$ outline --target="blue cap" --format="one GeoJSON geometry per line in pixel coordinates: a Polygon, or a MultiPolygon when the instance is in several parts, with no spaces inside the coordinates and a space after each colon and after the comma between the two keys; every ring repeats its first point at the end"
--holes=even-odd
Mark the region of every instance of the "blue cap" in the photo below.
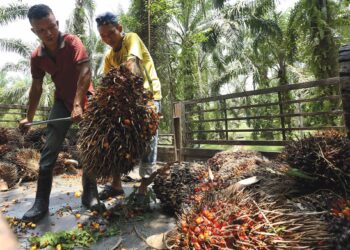
{"type": "Polygon", "coordinates": [[[106,12],[97,16],[95,20],[97,22],[97,26],[99,26],[109,24],[113,24],[117,25],[118,23],[118,19],[116,15],[110,12],[106,12]]]}

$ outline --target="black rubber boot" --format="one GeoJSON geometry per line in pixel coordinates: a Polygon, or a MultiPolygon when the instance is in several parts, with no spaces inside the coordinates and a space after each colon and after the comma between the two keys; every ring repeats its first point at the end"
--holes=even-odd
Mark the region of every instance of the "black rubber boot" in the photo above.
{"type": "Polygon", "coordinates": [[[91,210],[102,212],[106,210],[104,203],[100,202],[98,195],[97,185],[95,181],[91,181],[91,179],[85,174],[83,174],[82,181],[83,189],[82,200],[82,204],[86,207],[91,210]]]}
{"type": "Polygon", "coordinates": [[[22,219],[26,221],[36,222],[43,218],[46,214],[48,212],[49,204],[49,200],[52,184],[53,175],[52,177],[52,171],[50,171],[46,173],[42,171],[39,171],[39,175],[37,183],[37,189],[36,196],[34,204],[31,209],[30,209],[23,215],[22,219]]]}

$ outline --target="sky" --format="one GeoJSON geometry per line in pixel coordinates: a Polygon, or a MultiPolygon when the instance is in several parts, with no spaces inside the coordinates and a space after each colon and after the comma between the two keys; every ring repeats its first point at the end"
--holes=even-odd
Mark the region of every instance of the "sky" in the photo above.
{"type": "MultiPolygon", "coordinates": [[[[37,39],[35,35],[31,32],[29,23],[27,19],[17,21],[8,25],[0,26],[0,38],[19,38],[26,42],[31,43],[37,43],[37,39]]],[[[60,25],[60,30],[64,31],[66,21],[72,13],[74,6],[75,0],[51,0],[47,1],[29,0],[21,0],[22,3],[26,3],[30,6],[35,4],[44,3],[51,7],[60,25]]],[[[105,11],[120,12],[120,8],[126,13],[130,5],[130,0],[96,0],[96,9],[95,13],[97,14],[101,13],[105,11]]],[[[20,58],[20,56],[14,53],[8,53],[0,51],[0,68],[4,63],[11,62],[17,62],[20,58]]],[[[284,11],[292,7],[299,0],[277,0],[277,11],[284,11]]],[[[0,6],[4,6],[9,4],[15,2],[15,0],[1,0],[0,6]]]]}

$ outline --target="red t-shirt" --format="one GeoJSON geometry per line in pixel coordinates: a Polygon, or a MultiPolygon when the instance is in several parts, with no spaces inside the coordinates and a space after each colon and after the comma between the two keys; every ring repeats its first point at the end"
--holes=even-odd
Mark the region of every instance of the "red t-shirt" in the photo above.
{"type": "MultiPolygon", "coordinates": [[[[89,58],[85,48],[80,39],[76,36],[69,34],[60,34],[59,41],[59,47],[55,55],[50,56],[42,45],[34,50],[31,56],[31,73],[33,79],[43,79],[45,73],[50,74],[56,88],[55,93],[55,98],[59,100],[63,101],[68,110],[72,111],[74,99],[75,97],[79,75],[76,65],[89,61],[89,58]]],[[[94,91],[92,83],[91,82],[88,91],[92,94],[94,91]]]]}

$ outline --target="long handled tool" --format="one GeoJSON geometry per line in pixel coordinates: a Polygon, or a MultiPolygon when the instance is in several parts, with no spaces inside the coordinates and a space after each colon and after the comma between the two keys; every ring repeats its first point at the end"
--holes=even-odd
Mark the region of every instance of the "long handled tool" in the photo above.
{"type": "Polygon", "coordinates": [[[66,117],[64,118],[60,118],[47,120],[41,121],[37,121],[29,123],[26,123],[25,126],[30,126],[43,124],[54,123],[64,121],[70,121],[73,119],[70,117],[66,117]]]}

